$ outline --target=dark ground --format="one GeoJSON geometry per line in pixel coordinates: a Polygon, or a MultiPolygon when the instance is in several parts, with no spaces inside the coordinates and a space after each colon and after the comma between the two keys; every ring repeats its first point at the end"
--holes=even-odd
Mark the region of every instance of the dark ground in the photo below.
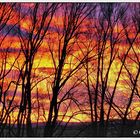
{"type": "MultiPolygon", "coordinates": [[[[95,132],[93,127],[91,123],[82,123],[84,124],[78,123],[69,123],[67,127],[64,129],[65,124],[61,125],[57,127],[55,133],[54,131],[53,137],[140,137],[140,121],[137,121],[136,125],[135,123],[134,125],[134,121],[130,120],[128,120],[125,126],[122,125],[122,121],[120,120],[113,120],[109,122],[109,126],[107,130],[104,126],[104,128],[99,128],[99,123],[97,129],[98,131],[96,136],[95,133],[95,132]],[[105,131],[107,132],[103,135],[100,134],[101,131],[105,131]]],[[[37,130],[35,124],[33,124],[34,133],[34,137],[43,137],[44,125],[43,123],[39,125],[38,129],[37,130]]],[[[3,137],[15,137],[15,133],[17,128],[13,127],[15,128],[10,129],[10,133],[8,130],[9,130],[8,127],[5,130],[4,135],[0,136],[3,137]]],[[[26,135],[25,136],[26,138],[26,135]]]]}

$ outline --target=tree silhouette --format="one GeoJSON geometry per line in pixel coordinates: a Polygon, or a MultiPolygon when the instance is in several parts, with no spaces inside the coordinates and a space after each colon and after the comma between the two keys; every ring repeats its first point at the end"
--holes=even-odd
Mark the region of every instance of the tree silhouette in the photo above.
{"type": "Polygon", "coordinates": [[[58,32],[59,37],[58,44],[58,59],[54,59],[54,55],[52,51],[53,50],[49,50],[51,51],[52,59],[54,64],[55,70],[55,74],[52,87],[52,98],[50,102],[50,106],[49,111],[48,120],[46,123],[46,125],[44,131],[44,136],[52,136],[57,122],[58,114],[59,110],[58,103],[58,98],[59,94],[62,94],[60,92],[70,78],[75,74],[85,61],[86,60],[86,56],[85,56],[81,59],[79,63],[75,63],[73,68],[72,68],[70,63],[70,68],[67,73],[64,74],[66,76],[63,76],[64,67],[65,67],[67,58],[72,51],[75,43],[78,39],[81,33],[80,34],[80,29],[82,24],[86,18],[94,8],[94,7],[88,9],[88,8],[87,4],[83,4],[79,3],[76,4],[73,3],[69,4],[63,4],[62,8],[65,10],[60,9],[63,15],[63,28],[61,32],[59,31],[61,30],[57,30],[58,32]],[[58,60],[58,66],[56,63],[58,60]],[[62,36],[60,33],[62,32],[62,36]]]}
{"type": "Polygon", "coordinates": [[[31,136],[35,135],[33,133],[31,120],[32,104],[31,98],[32,98],[31,92],[32,90],[32,82],[31,84],[32,78],[33,66],[35,57],[39,49],[48,30],[53,16],[58,4],[48,4],[50,3],[43,4],[35,3],[29,10],[29,16],[32,22],[32,25],[29,30],[24,34],[22,30],[22,28],[19,24],[19,37],[21,44],[21,48],[25,61],[24,59],[23,68],[24,66],[22,73],[22,94],[21,98],[20,107],[18,115],[18,129],[17,136],[21,136],[20,135],[21,126],[24,120],[23,118],[24,112],[26,117],[26,128],[27,136],[31,136]],[[40,9],[41,11],[41,16],[40,13],[40,9]]]}
{"type": "Polygon", "coordinates": [[[132,129],[139,127],[138,125],[140,113],[139,108],[139,104],[140,96],[139,92],[140,72],[139,43],[140,23],[140,4],[120,3],[43,3],[0,3],[0,93],[0,137],[13,136],[22,137],[26,136],[28,137],[45,136],[43,137],[63,136],[67,135],[69,128],[73,128],[78,129],[73,134],[69,133],[68,136],[103,136],[127,136],[132,135],[132,129]],[[86,115],[86,120],[81,118],[86,115]],[[70,123],[75,120],[78,123],[70,123]],[[131,132],[128,134],[125,132],[131,132]]]}

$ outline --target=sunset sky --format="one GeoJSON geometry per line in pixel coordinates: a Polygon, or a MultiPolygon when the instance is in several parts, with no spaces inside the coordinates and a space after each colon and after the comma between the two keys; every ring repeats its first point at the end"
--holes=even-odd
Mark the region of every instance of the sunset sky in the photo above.
{"type": "MultiPolygon", "coordinates": [[[[102,50],[104,59],[101,63],[103,63],[102,76],[99,77],[99,90],[101,89],[102,83],[101,78],[105,80],[110,61],[111,47],[111,39],[118,40],[113,49],[114,60],[113,60],[108,74],[106,94],[106,100],[111,97],[122,63],[122,61],[130,45],[126,37],[121,20],[116,23],[112,24],[113,28],[112,37],[106,36],[105,43],[98,40],[100,35],[103,36],[103,32],[99,31],[101,30],[98,8],[96,14],[92,14],[84,19],[84,20],[77,29],[79,33],[72,38],[68,43],[67,48],[67,54],[61,77],[62,78],[60,84],[64,81],[71,71],[75,70],[66,83],[60,89],[57,102],[61,101],[62,98],[66,96],[67,99],[60,104],[60,107],[58,120],[66,122],[68,121],[73,122],[91,122],[90,113],[89,98],[87,93],[86,66],[84,63],[79,66],[86,54],[91,60],[88,62],[89,78],[90,90],[93,94],[92,97],[94,100],[94,92],[96,85],[97,75],[98,55],[99,47],[106,47],[102,50]],[[98,24],[99,30],[94,27],[98,24]],[[78,66],[77,70],[74,69],[78,66]],[[65,117],[63,117],[65,113],[65,117]]],[[[58,8],[53,16],[49,27],[35,54],[31,74],[31,84],[32,110],[31,119],[33,123],[37,122],[38,116],[39,114],[39,122],[43,122],[47,120],[49,107],[52,96],[52,84],[53,86],[56,71],[55,66],[58,67],[59,63],[59,55],[61,55],[64,43],[64,28],[69,20],[66,16],[64,19],[64,11],[63,7],[58,8]]],[[[17,85],[14,82],[10,84],[11,81],[17,81],[20,74],[20,70],[26,70],[23,67],[25,60],[24,50],[25,51],[31,48],[28,43],[29,35],[33,27],[33,20],[32,11],[36,3],[22,3],[20,8],[17,5],[12,12],[11,16],[6,25],[0,32],[0,83],[3,88],[3,94],[8,89],[6,100],[6,105],[12,98],[17,85]],[[3,78],[1,77],[8,71],[10,72],[3,78]],[[19,8],[21,13],[19,15],[19,8]],[[19,34],[20,31],[21,37],[19,34]]],[[[132,48],[130,50],[127,57],[120,76],[115,93],[114,102],[119,108],[119,110],[116,106],[116,110],[124,112],[130,97],[132,90],[132,84],[130,79],[130,75],[135,79],[138,70],[138,66],[137,62],[140,58],[139,40],[140,34],[138,34],[132,48]]],[[[138,96],[134,94],[132,103],[129,110],[128,119],[134,119],[140,110],[140,100],[138,96]]],[[[38,9],[36,17],[36,26],[33,32],[34,37],[37,33],[41,24],[43,11],[45,7],[42,2],[38,9]]],[[[20,80],[12,106],[18,106],[21,100],[22,86],[22,80],[20,80]]],[[[134,27],[133,22],[129,20],[129,25],[125,28],[129,33],[128,37],[133,40],[136,34],[136,28],[134,27]]],[[[18,114],[18,107],[10,114],[13,124],[18,114]]],[[[112,109],[110,119],[120,119],[119,115],[112,109]]],[[[44,29],[41,30],[40,35],[42,35],[51,17],[49,14],[44,24],[44,29]]],[[[108,30],[107,34],[111,34],[111,28],[107,29],[107,21],[103,21],[105,30],[108,30]]],[[[105,102],[104,107],[105,113],[109,106],[107,102],[105,102]]],[[[137,89],[139,92],[139,88],[140,78],[138,78],[137,85],[137,89]]],[[[101,92],[99,91],[98,98],[98,101],[100,105],[100,98],[101,92]]],[[[84,15],[83,13],[78,22],[79,24],[84,15]]],[[[3,10],[1,7],[0,12],[0,16],[2,16],[3,10]]],[[[112,22],[116,17],[112,15],[112,22]]],[[[131,19],[131,14],[126,17],[131,19]]],[[[98,114],[100,110],[100,106],[99,104],[98,114]]],[[[7,9],[6,14],[9,10],[7,5],[7,9]]],[[[0,103],[1,109],[2,107],[2,103],[0,103]]],[[[84,13],[88,9],[85,9],[84,13]]],[[[115,7],[114,12],[115,14],[115,7]]]]}

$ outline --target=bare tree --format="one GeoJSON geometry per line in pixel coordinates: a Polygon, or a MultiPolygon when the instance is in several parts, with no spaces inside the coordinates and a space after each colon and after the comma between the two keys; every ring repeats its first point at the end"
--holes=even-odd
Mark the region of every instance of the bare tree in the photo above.
{"type": "MultiPolygon", "coordinates": [[[[24,120],[23,117],[24,114],[27,118],[26,119],[26,128],[27,136],[31,136],[35,135],[33,133],[31,121],[32,103],[31,99],[32,83],[31,84],[32,78],[32,74],[33,70],[32,70],[34,62],[35,56],[37,53],[43,41],[44,37],[45,37],[50,26],[51,21],[58,4],[49,3],[43,4],[35,3],[29,10],[29,16],[32,25],[30,26],[28,31],[24,34],[22,28],[22,27],[19,23],[19,37],[21,41],[21,47],[24,58],[23,69],[25,71],[22,71],[22,94],[21,98],[20,107],[18,115],[18,130],[17,135],[20,136],[20,132],[21,126],[24,120]]],[[[20,13],[22,17],[22,8],[20,8],[20,13]]],[[[22,22],[21,20],[20,24],[22,22]]]]}
{"type": "Polygon", "coordinates": [[[94,53],[96,50],[96,62],[95,60],[90,63],[95,64],[93,68],[96,67],[96,75],[94,71],[92,75],[97,80],[93,81],[91,87],[93,84],[94,93],[92,90],[92,92],[94,99],[94,107],[95,131],[96,135],[98,135],[97,130],[98,130],[97,123],[98,119],[100,123],[99,128],[99,135],[104,135],[105,135],[104,127],[105,125],[105,117],[107,117],[107,122],[108,122],[110,114],[111,109],[109,108],[107,115],[108,116],[105,116],[106,112],[105,108],[109,103],[109,106],[112,106],[113,102],[112,101],[114,97],[114,93],[110,93],[110,87],[111,86],[115,86],[112,88],[116,89],[115,84],[117,85],[117,81],[114,83],[110,84],[110,77],[112,70],[112,66],[116,60],[117,58],[118,51],[119,49],[117,45],[121,42],[121,38],[123,37],[123,29],[119,29],[120,20],[122,19],[125,13],[126,9],[125,5],[121,4],[110,3],[106,4],[98,4],[96,8],[96,13],[92,15],[90,21],[91,19],[90,27],[93,31],[93,37],[96,41],[96,46],[95,43],[92,45],[95,46],[94,53]],[[112,97],[110,99],[110,94],[111,94],[112,97]],[[107,101],[110,100],[109,102],[107,101]],[[99,111],[100,108],[100,113],[99,111]]]}
{"type": "MultiPolygon", "coordinates": [[[[4,135],[4,130],[6,126],[8,121],[9,121],[9,129],[10,131],[11,119],[10,114],[15,110],[17,106],[13,105],[15,104],[14,101],[16,94],[17,89],[19,80],[15,81],[17,80],[12,79],[11,75],[16,62],[19,57],[20,53],[20,49],[17,53],[12,63],[11,63],[9,58],[10,54],[14,52],[15,50],[16,49],[12,48],[13,42],[13,41],[8,42],[10,43],[5,43],[9,41],[8,39],[11,34],[12,36],[12,32],[15,31],[16,26],[18,23],[18,21],[16,21],[11,25],[9,25],[13,20],[15,17],[14,12],[16,5],[17,4],[11,3],[1,3],[0,6],[1,10],[0,11],[0,32],[1,36],[0,41],[0,51],[1,61],[0,66],[1,64],[0,73],[0,102],[1,106],[0,121],[1,126],[0,133],[2,135],[4,135]],[[14,90],[12,91],[11,92],[11,87],[14,90]],[[7,80],[10,79],[11,81],[7,80]],[[11,78],[8,77],[10,76],[11,78]]],[[[9,134],[10,136],[10,132],[9,130],[9,134]]]]}
{"type": "MultiPolygon", "coordinates": [[[[51,98],[49,111],[48,120],[46,123],[46,125],[44,131],[44,136],[52,136],[56,125],[58,116],[59,108],[58,99],[59,95],[61,95],[62,88],[66,85],[67,81],[76,73],[85,61],[86,60],[86,56],[84,56],[79,62],[79,59],[77,57],[78,62],[76,61],[72,66],[72,62],[70,62],[70,66],[68,71],[65,74],[64,71],[67,60],[69,56],[73,52],[75,43],[78,39],[81,33],[80,32],[81,26],[84,21],[86,18],[94,8],[94,7],[88,9],[88,8],[87,4],[82,4],[78,3],[74,4],[73,3],[69,4],[63,4],[61,11],[63,15],[63,19],[62,24],[63,22],[63,28],[58,30],[57,29],[58,37],[58,44],[57,42],[58,48],[57,55],[57,59],[54,58],[54,53],[52,49],[50,50],[54,66],[55,72],[52,88],[52,98],[51,98]],[[57,63],[58,61],[58,65],[57,63]]],[[[65,98],[66,94],[64,94],[64,96],[65,98]]]]}
{"type": "MultiPolygon", "coordinates": [[[[139,11],[137,11],[136,7],[139,7],[139,4],[134,4],[136,5],[130,5],[131,12],[129,13],[129,17],[123,19],[122,24],[125,32],[125,36],[127,41],[126,45],[128,45],[128,51],[127,57],[125,63],[121,60],[122,63],[127,74],[125,75],[127,76],[129,80],[127,80],[127,84],[129,88],[128,94],[129,93],[130,93],[126,107],[124,113],[122,127],[122,131],[121,135],[122,135],[126,134],[124,132],[128,126],[127,125],[128,116],[131,111],[130,107],[134,101],[134,98],[136,95],[139,100],[139,94],[138,85],[140,70],[140,62],[138,53],[139,49],[138,45],[139,41],[139,36],[138,38],[140,31],[140,15],[139,11]],[[129,63],[135,64],[134,65],[133,69],[135,69],[135,73],[133,72],[132,67],[130,69],[129,63]],[[133,54],[133,58],[132,56],[131,54],[133,54]],[[129,26],[130,24],[131,26],[131,27],[129,26]],[[130,35],[131,33],[131,37],[130,35]]],[[[135,121],[137,120],[139,116],[139,112],[138,111],[135,121]]]]}

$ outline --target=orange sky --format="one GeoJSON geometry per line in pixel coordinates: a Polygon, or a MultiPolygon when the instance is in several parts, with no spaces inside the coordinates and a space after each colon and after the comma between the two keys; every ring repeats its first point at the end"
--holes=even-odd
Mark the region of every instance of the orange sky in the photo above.
{"type": "MultiPolygon", "coordinates": [[[[53,51],[54,56],[56,65],[58,65],[58,33],[50,29],[51,37],[47,34],[44,39],[35,57],[32,74],[33,77],[32,88],[38,80],[45,79],[32,89],[32,102],[33,106],[38,106],[37,105],[36,96],[37,89],[40,95],[39,99],[40,105],[44,107],[45,111],[40,107],[40,116],[39,120],[40,122],[44,121],[48,114],[49,102],[50,104],[49,96],[51,97],[52,92],[51,85],[53,81],[54,75],[54,67],[49,48],[49,45],[53,51]],[[48,43],[48,39],[50,43],[50,44],[48,43]]],[[[67,122],[70,117],[75,114],[70,121],[75,122],[84,121],[82,122],[90,121],[89,108],[90,110],[88,103],[85,102],[88,101],[88,96],[85,96],[87,91],[86,90],[83,81],[79,86],[74,89],[75,91],[73,95],[79,102],[81,105],[81,109],[85,110],[85,114],[81,112],[79,114],[79,109],[74,102],[70,103],[70,100],[66,101],[61,105],[58,120],[61,120],[66,110],[67,110],[66,117],[62,121],[67,122]],[[68,110],[67,109],[67,106],[70,106],[68,110]]],[[[72,69],[79,63],[77,58],[82,59],[83,55],[82,51],[85,53],[88,49],[86,48],[91,40],[84,37],[80,35],[79,44],[74,44],[72,51],[69,55],[66,60],[66,64],[64,66],[63,77],[72,69]],[[80,48],[82,48],[81,52],[80,48]]],[[[8,54],[7,62],[6,66],[6,70],[9,70],[16,57],[17,57],[20,50],[21,44],[19,39],[17,35],[8,35],[5,39],[1,45],[0,57],[3,58],[4,53],[3,49],[10,47],[10,50],[8,54]]],[[[115,96],[114,102],[118,105],[123,109],[127,100],[131,93],[129,87],[126,83],[130,81],[127,74],[127,70],[123,69],[122,74],[120,78],[115,96]]],[[[117,77],[121,64],[120,60],[116,57],[111,67],[109,74],[108,84],[109,88],[108,90],[111,92],[117,77]]],[[[90,48],[94,50],[88,56],[92,56],[96,59],[89,63],[90,79],[91,80],[90,84],[93,85],[96,83],[96,72],[95,68],[97,67],[97,56],[94,56],[96,53],[96,48],[93,47],[97,43],[93,38],[90,48]]],[[[6,76],[4,84],[4,88],[6,89],[11,79],[13,80],[16,79],[19,73],[17,67],[21,67],[25,59],[23,53],[21,53],[11,72],[6,76]]],[[[76,74],[75,76],[69,79],[67,83],[62,90],[58,100],[59,101],[64,95],[73,85],[78,76],[84,79],[85,77],[85,70],[83,66],[76,74]]],[[[20,21],[21,29],[26,32],[30,30],[32,23],[31,19],[27,14],[25,18],[20,21]]],[[[57,18],[57,13],[52,20],[51,27],[57,26],[60,29],[64,28],[62,23],[63,19],[62,15],[60,15],[57,18]]],[[[116,45],[116,52],[118,48],[119,50],[117,56],[123,57],[124,53],[129,46],[125,43],[120,43],[116,45]]],[[[140,106],[139,100],[133,102],[130,108],[134,108],[130,115],[134,116],[130,119],[135,118],[135,117],[140,109],[139,104],[140,106]]],[[[129,68],[131,72],[132,72],[134,76],[136,75],[137,67],[135,63],[131,59],[127,59],[126,63],[131,64],[129,68]]],[[[109,58],[109,54],[110,50],[108,47],[105,51],[105,55],[104,62],[105,63],[104,70],[104,75],[105,75],[107,66],[108,68],[109,58]]],[[[14,17],[8,21],[7,26],[11,24],[15,24],[17,19],[18,15],[16,11],[14,11],[14,17]]],[[[37,118],[37,109],[38,108],[34,107],[32,111],[32,122],[36,122],[37,118]]],[[[21,86],[19,86],[17,94],[15,99],[15,103],[19,103],[21,96],[21,86]]],[[[9,98],[12,97],[15,86],[13,83],[10,88],[9,94],[9,98]]],[[[119,24],[115,29],[115,33],[119,32],[122,28],[119,24]]],[[[112,118],[118,118],[115,112],[112,111],[112,118]]],[[[17,114],[17,109],[11,116],[13,117],[13,121],[17,114]]],[[[134,52],[131,50],[129,54],[130,57],[134,57],[134,52]]],[[[82,26],[81,31],[86,30],[86,27],[82,26]]],[[[136,51],[139,55],[139,50],[137,49],[137,45],[135,45],[136,51]]],[[[23,5],[28,8],[28,3],[23,5]]],[[[88,24],[88,20],[86,20],[84,24],[88,24]]],[[[108,107],[108,105],[105,105],[105,111],[108,107]]],[[[73,44],[74,39],[69,42],[73,44]]],[[[63,36],[60,32],[59,37],[63,36]]],[[[106,47],[110,46],[107,42],[106,47]]],[[[2,59],[1,58],[0,63],[1,66],[2,59]]],[[[61,45],[62,47],[63,42],[62,40],[61,45]]],[[[131,33],[130,36],[134,36],[131,33]]],[[[40,19],[37,20],[40,22],[40,19]]]]}

